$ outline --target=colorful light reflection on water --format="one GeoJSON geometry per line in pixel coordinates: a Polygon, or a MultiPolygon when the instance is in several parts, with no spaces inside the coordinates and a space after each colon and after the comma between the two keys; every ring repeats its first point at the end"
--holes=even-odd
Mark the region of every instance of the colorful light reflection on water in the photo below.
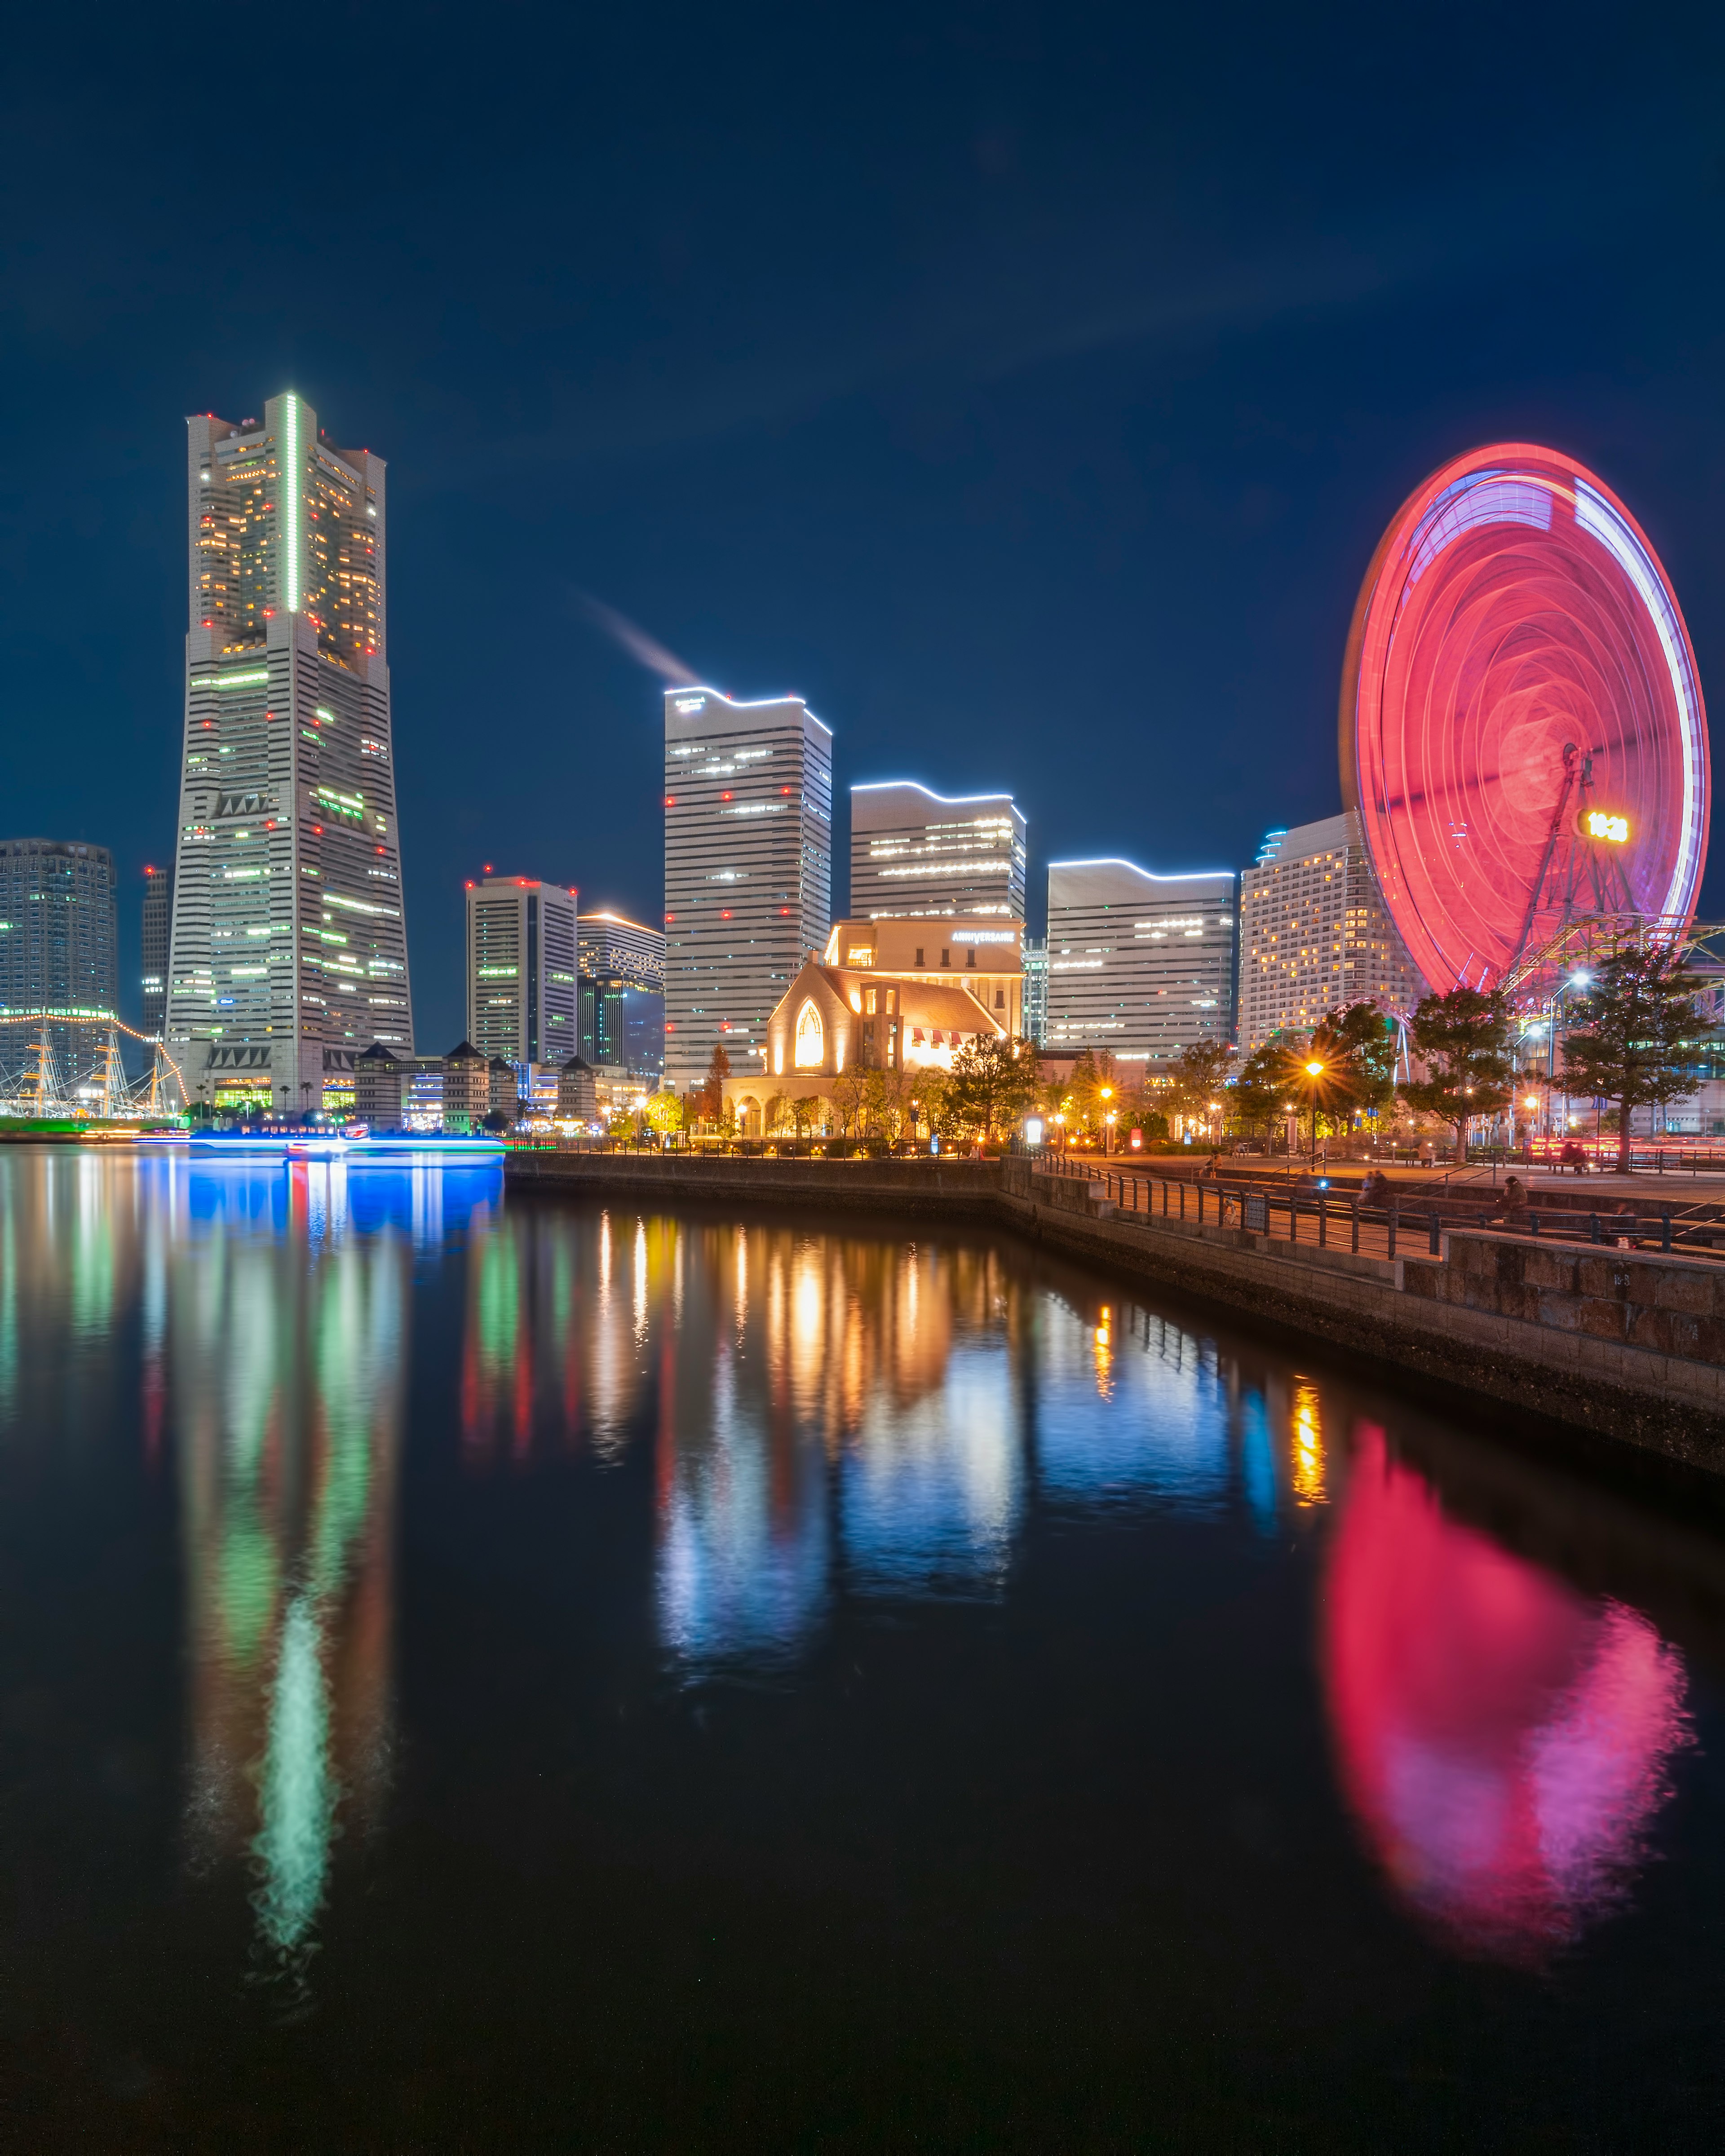
{"type": "Polygon", "coordinates": [[[0,1476],[44,1458],[74,1461],[102,1429],[132,1431],[141,1473],[174,1498],[186,1667],[176,1844],[184,1877],[239,1889],[254,1973],[309,1997],[336,1917],[362,1922],[359,1877],[400,1826],[403,1583],[425,1555],[403,1526],[415,1463],[459,1548],[464,1518],[521,1489],[564,1524],[616,1490],[629,1534],[603,1623],[644,1628],[660,1692],[692,1712],[738,1683],[789,1698],[830,1683],[829,1643],[860,1622],[904,1630],[1031,1609],[1051,1537],[1167,1572],[1162,1635],[1067,1640],[1064,1652],[1121,1658],[1114,1697],[1173,1656],[1241,1689],[1240,1727],[1270,1726],[1282,1702],[1326,1722],[1334,1772],[1322,1794],[1357,1830],[1358,1892],[1389,1900],[1408,1939],[1510,1964],[1546,1964],[1635,1904],[1693,1735],[1686,1658],[1629,1599],[1583,1590],[1458,1517],[1348,1385],[986,1236],[845,1233],[505,1201],[498,1166],[224,1163],[0,1151],[0,1476]],[[1210,1584],[1220,1607],[1276,1589],[1266,1658],[1216,1645],[1210,1584]]]}
{"type": "Polygon", "coordinates": [[[1682,1660],[1643,1615],[1618,1603],[1584,1598],[1543,1568],[1512,1557],[1477,1531],[1450,1521],[1424,1478],[1389,1458],[1383,1430],[1367,1424],[1357,1434],[1346,1500],[1328,1563],[1323,1661],[1343,1784],[1375,1851],[1408,1902],[1469,1949],[1510,1958],[1542,1957],[1622,1899],[1644,1855],[1650,1823],[1670,1793],[1670,1761],[1689,1738],[1682,1660]]]}

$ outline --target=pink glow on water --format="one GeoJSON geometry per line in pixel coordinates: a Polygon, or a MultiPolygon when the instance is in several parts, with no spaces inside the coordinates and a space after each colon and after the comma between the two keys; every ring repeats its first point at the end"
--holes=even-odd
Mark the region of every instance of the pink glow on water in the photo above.
{"type": "Polygon", "coordinates": [[[1341,1780],[1372,1850],[1404,1899],[1466,1949],[1512,1960],[1537,1959],[1622,1900],[1645,1852],[1647,1829],[1670,1793],[1669,1760],[1689,1737],[1682,1658],[1637,1611],[1579,1594],[1549,1573],[1448,1518],[1420,1476],[1389,1459],[1381,1430],[1362,1426],[1328,1571],[1321,1650],[1341,1780]]]}

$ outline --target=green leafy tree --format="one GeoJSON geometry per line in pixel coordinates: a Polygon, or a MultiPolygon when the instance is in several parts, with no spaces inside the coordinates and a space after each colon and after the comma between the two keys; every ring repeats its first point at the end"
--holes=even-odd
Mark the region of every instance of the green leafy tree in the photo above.
{"type": "Polygon", "coordinates": [[[1632,1111],[1644,1105],[1664,1105],[1695,1090],[1694,1065],[1719,1032],[1697,1001],[1707,984],[1685,965],[1682,953],[1666,944],[1645,942],[1621,948],[1597,964],[1582,1006],[1583,1024],[1564,1034],[1563,1086],[1568,1094],[1588,1094],[1616,1105],[1620,1173],[1629,1171],[1632,1111]]]}
{"type": "Polygon", "coordinates": [[[1235,1054],[1232,1045],[1224,1040],[1202,1040],[1187,1045],[1173,1069],[1169,1105],[1178,1112],[1191,1116],[1209,1117],[1211,1102],[1225,1100],[1221,1088],[1227,1085],[1235,1054]]]}
{"type": "Polygon", "coordinates": [[[1320,1056],[1345,1066],[1349,1104],[1377,1113],[1388,1107],[1394,1099],[1398,1036],[1395,1023],[1376,1004],[1363,1000],[1328,1013],[1315,1039],[1320,1056]]]}
{"type": "Polygon", "coordinates": [[[869,1074],[865,1065],[853,1062],[834,1080],[831,1097],[839,1118],[840,1136],[850,1137],[852,1124],[858,1121],[865,1099],[869,1074]]]}
{"type": "Polygon", "coordinates": [[[660,1136],[670,1135],[683,1127],[683,1103],[674,1091],[660,1090],[649,1095],[644,1105],[645,1119],[649,1128],[660,1136]]]}
{"type": "Polygon", "coordinates": [[[958,1118],[992,1137],[1001,1125],[1014,1122],[1035,1098],[1040,1060],[1033,1043],[992,1038],[968,1040],[954,1057],[950,1089],[952,1108],[958,1118]]]}
{"type": "Polygon", "coordinates": [[[1267,1130],[1283,1116],[1285,1104],[1295,1097],[1289,1091],[1287,1047],[1278,1039],[1262,1043],[1246,1057],[1231,1088],[1235,1116],[1250,1130],[1267,1130]]]}
{"type": "Polygon", "coordinates": [[[1458,1157],[1465,1157],[1467,1128],[1475,1116],[1495,1114],[1512,1099],[1513,1070],[1509,1051],[1510,1014],[1507,998],[1501,992],[1457,988],[1441,996],[1428,994],[1417,1007],[1409,1030],[1413,1049],[1429,1070],[1425,1080],[1404,1082],[1399,1091],[1410,1107],[1447,1121],[1455,1131],[1458,1157]]]}

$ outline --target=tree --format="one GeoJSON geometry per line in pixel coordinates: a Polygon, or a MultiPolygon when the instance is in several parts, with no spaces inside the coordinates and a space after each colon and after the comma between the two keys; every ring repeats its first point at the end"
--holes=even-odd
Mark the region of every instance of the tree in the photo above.
{"type": "Polygon", "coordinates": [[[841,1135],[850,1137],[851,1123],[859,1116],[865,1099],[868,1074],[865,1066],[853,1061],[834,1080],[831,1096],[839,1117],[841,1135]]]}
{"type": "Polygon", "coordinates": [[[1346,1066],[1351,1104],[1375,1113],[1387,1107],[1394,1098],[1398,1032],[1394,1022],[1377,1004],[1363,1000],[1327,1013],[1315,1041],[1320,1059],[1326,1055],[1346,1066]]]}
{"type": "Polygon", "coordinates": [[[674,1091],[660,1090],[649,1096],[644,1106],[645,1119],[650,1129],[662,1137],[680,1130],[683,1121],[682,1104],[679,1096],[674,1091]]]}
{"type": "Polygon", "coordinates": [[[1232,1088],[1235,1112],[1248,1128],[1267,1129],[1283,1114],[1285,1105],[1295,1097],[1289,1090],[1287,1045],[1277,1039],[1262,1044],[1246,1058],[1232,1088]]]}
{"type": "Polygon", "coordinates": [[[721,1122],[724,1102],[723,1081],[731,1075],[730,1060],[722,1043],[715,1043],[704,1081],[696,1096],[698,1114],[702,1121],[716,1125],[721,1122]]]}
{"type": "Polygon", "coordinates": [[[1438,1116],[1455,1127],[1459,1157],[1465,1158],[1467,1127],[1474,1116],[1496,1114],[1512,1095],[1512,1067],[1508,1049],[1510,1017],[1507,1000],[1502,992],[1457,988],[1443,995],[1428,995],[1418,1005],[1409,1030],[1414,1050],[1428,1068],[1427,1079],[1403,1083],[1401,1095],[1413,1109],[1438,1116]]]}
{"type": "Polygon", "coordinates": [[[1563,1089],[1568,1094],[1584,1093],[1617,1104],[1620,1173],[1629,1171],[1632,1111],[1643,1105],[1662,1105],[1695,1090],[1694,1063],[1719,1030],[1697,1003],[1707,983],[1686,967],[1682,952],[1669,944],[1648,942],[1621,947],[1596,965],[1583,1004],[1584,1024],[1563,1036],[1563,1089]]]}
{"type": "Polygon", "coordinates": [[[1023,1040],[1014,1041],[992,1037],[971,1039],[962,1046],[953,1060],[950,1091],[952,1108],[960,1120],[981,1127],[986,1137],[993,1137],[999,1123],[1014,1122],[1034,1098],[1038,1081],[1039,1058],[1034,1045],[1023,1040]]]}
{"type": "Polygon", "coordinates": [[[1171,1106],[1187,1116],[1209,1118],[1212,1102],[1222,1100],[1221,1088],[1227,1083],[1235,1050],[1226,1040],[1199,1040],[1187,1045],[1172,1071],[1171,1106]]]}

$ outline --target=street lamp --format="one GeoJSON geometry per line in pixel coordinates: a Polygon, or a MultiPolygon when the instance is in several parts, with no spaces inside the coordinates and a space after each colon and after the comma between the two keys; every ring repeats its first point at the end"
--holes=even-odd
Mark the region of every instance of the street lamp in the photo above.
{"type": "MultiPolygon", "coordinates": [[[[1106,1158],[1109,1152],[1109,1142],[1110,1128],[1114,1120],[1113,1114],[1104,1111],[1104,1152],[1106,1158]]],[[[1113,1097],[1113,1088],[1104,1085],[1100,1090],[1100,1097],[1105,1103],[1113,1097]]]]}
{"type": "Polygon", "coordinates": [[[1322,1061],[1315,1060],[1306,1063],[1303,1069],[1312,1082],[1312,1146],[1314,1171],[1317,1158],[1317,1143],[1316,1129],[1318,1104],[1318,1081],[1322,1079],[1326,1067],[1322,1061]]]}

